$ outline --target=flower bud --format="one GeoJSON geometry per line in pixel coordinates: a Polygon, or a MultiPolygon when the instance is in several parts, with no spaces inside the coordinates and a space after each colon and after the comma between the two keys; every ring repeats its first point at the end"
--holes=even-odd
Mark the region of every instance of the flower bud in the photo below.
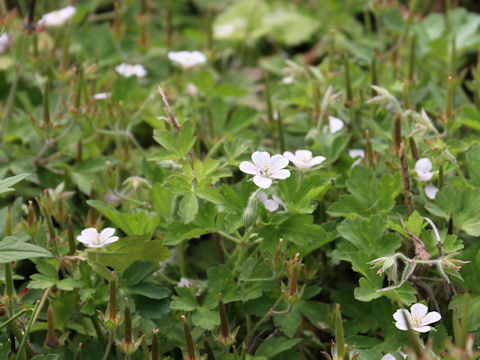
{"type": "Polygon", "coordinates": [[[53,309],[52,305],[50,304],[47,311],[47,337],[45,343],[46,346],[52,349],[54,349],[61,345],[56,337],[55,332],[54,312],[53,309]]]}
{"type": "Polygon", "coordinates": [[[187,348],[187,353],[188,357],[187,360],[197,360],[197,358],[195,354],[195,351],[194,344],[189,325],[185,316],[186,315],[182,315],[181,317],[184,322],[184,331],[187,348]]]}

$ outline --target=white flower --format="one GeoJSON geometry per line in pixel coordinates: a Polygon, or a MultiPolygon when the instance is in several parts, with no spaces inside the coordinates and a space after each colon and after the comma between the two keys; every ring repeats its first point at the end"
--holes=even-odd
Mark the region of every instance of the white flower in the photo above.
{"type": "Polygon", "coordinates": [[[189,279],[182,277],[181,276],[180,282],[176,285],[179,287],[185,287],[190,288],[191,284],[191,281],[189,279]]]}
{"type": "Polygon", "coordinates": [[[271,212],[275,212],[279,207],[281,205],[286,211],[286,206],[284,202],[278,197],[276,193],[272,194],[272,199],[269,199],[268,195],[263,192],[259,192],[257,196],[259,200],[263,203],[266,209],[271,212]]]}
{"type": "Polygon", "coordinates": [[[256,151],[251,156],[253,163],[246,161],[241,162],[239,167],[242,172],[249,174],[254,175],[253,180],[254,183],[261,188],[266,189],[270,187],[272,183],[272,179],[287,179],[290,175],[290,171],[283,169],[288,165],[289,161],[287,158],[282,155],[278,154],[271,157],[268,152],[260,152],[256,151]]]}
{"type": "Polygon", "coordinates": [[[117,231],[113,228],[108,227],[108,228],[103,229],[99,234],[95,228],[88,228],[82,231],[81,235],[77,236],[77,240],[84,244],[88,247],[95,248],[99,248],[111,243],[115,242],[120,238],[117,236],[111,236],[117,231]]]}
{"type": "Polygon", "coordinates": [[[294,76],[292,75],[288,75],[290,76],[285,77],[282,79],[282,83],[287,84],[292,84],[294,81],[294,76]]]}
{"type": "MultiPolygon", "coordinates": [[[[388,353],[389,354],[384,355],[381,360],[396,360],[396,359],[392,354],[388,353]]],[[[400,354],[404,359],[408,359],[407,358],[408,355],[402,352],[400,352],[400,354]]]]}
{"type": "Polygon", "coordinates": [[[72,18],[76,12],[76,8],[70,5],[66,7],[43,15],[41,19],[38,21],[38,25],[43,25],[47,27],[59,27],[65,24],[68,20],[72,18]]]}
{"type": "Polygon", "coordinates": [[[349,156],[354,159],[356,159],[353,163],[351,167],[354,168],[352,167],[356,166],[362,162],[362,160],[365,156],[365,150],[361,149],[352,149],[350,150],[349,151],[349,156]]]}
{"type": "Polygon", "coordinates": [[[425,193],[428,198],[432,200],[434,200],[436,196],[436,195],[439,190],[437,187],[431,185],[427,185],[425,188],[425,193]]]}
{"type": "Polygon", "coordinates": [[[136,76],[140,78],[145,77],[147,73],[144,67],[140,64],[134,65],[123,63],[121,63],[121,64],[115,67],[116,72],[121,75],[125,77],[129,78],[133,76],[136,76]]]}
{"type": "Polygon", "coordinates": [[[11,40],[7,33],[4,32],[0,37],[0,54],[4,53],[9,49],[11,42],[11,40]]]}
{"type": "Polygon", "coordinates": [[[410,307],[411,312],[404,309],[399,309],[393,314],[393,318],[397,321],[395,325],[398,329],[403,330],[408,330],[405,320],[404,315],[401,313],[404,312],[412,329],[416,331],[424,333],[430,331],[432,327],[427,325],[437,322],[441,319],[441,315],[437,312],[433,311],[428,313],[428,307],[420,303],[416,303],[410,307]]]}
{"type": "Polygon", "coordinates": [[[312,158],[312,152],[308,150],[297,150],[294,154],[288,151],[283,154],[286,158],[294,164],[297,168],[302,169],[308,169],[321,163],[327,159],[322,156],[317,156],[312,158]]]}
{"type": "Polygon", "coordinates": [[[111,97],[111,93],[109,92],[105,92],[103,93],[98,93],[93,95],[95,96],[93,96],[95,100],[100,100],[107,99],[111,97]]]}
{"type": "Polygon", "coordinates": [[[421,158],[416,162],[415,166],[415,170],[418,176],[420,181],[427,182],[431,180],[435,172],[431,172],[433,166],[431,162],[428,158],[421,158]]]}
{"type": "Polygon", "coordinates": [[[169,52],[168,57],[171,61],[178,64],[184,68],[190,68],[194,66],[199,65],[206,63],[206,56],[202,52],[198,51],[192,51],[194,52],[186,51],[181,51],[177,52],[169,52]]]}
{"type": "Polygon", "coordinates": [[[214,26],[214,37],[217,38],[224,38],[229,36],[234,33],[236,29],[235,25],[231,24],[223,24],[225,25],[220,25],[214,26]]]}
{"type": "Polygon", "coordinates": [[[328,117],[329,122],[328,126],[325,126],[323,130],[324,134],[325,133],[329,132],[330,134],[334,134],[341,130],[344,126],[344,124],[342,120],[338,118],[331,116],[328,117]]]}

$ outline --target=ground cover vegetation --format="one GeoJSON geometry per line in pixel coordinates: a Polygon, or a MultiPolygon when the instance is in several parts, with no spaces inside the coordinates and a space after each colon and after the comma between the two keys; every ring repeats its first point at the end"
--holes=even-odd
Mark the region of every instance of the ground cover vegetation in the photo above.
{"type": "Polygon", "coordinates": [[[480,261],[480,83],[480,18],[474,1],[293,0],[158,0],[0,1],[0,233],[0,359],[259,359],[479,359],[480,261]]]}

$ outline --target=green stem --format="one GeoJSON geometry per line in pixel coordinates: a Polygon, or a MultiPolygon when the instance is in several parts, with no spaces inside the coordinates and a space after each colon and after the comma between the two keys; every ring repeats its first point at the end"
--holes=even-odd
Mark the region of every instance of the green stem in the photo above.
{"type": "MultiPolygon", "coordinates": [[[[14,98],[15,96],[18,83],[20,76],[20,71],[22,67],[25,56],[26,51],[28,42],[28,37],[24,37],[23,46],[20,59],[16,65],[16,69],[15,73],[10,89],[5,108],[4,117],[0,126],[0,142],[4,141],[3,140],[3,136],[13,105],[14,98]]],[[[13,46],[12,48],[12,54],[13,52],[13,46]]]]}
{"type": "MultiPolygon", "coordinates": [[[[40,305],[40,301],[37,301],[33,309],[32,316],[31,316],[24,333],[20,344],[19,349],[15,358],[15,360],[20,360],[21,356],[22,356],[23,350],[26,345],[26,342],[32,326],[35,320],[35,316],[38,310],[40,305]]],[[[27,348],[28,349],[29,345],[27,348]]]]}
{"type": "Polygon", "coordinates": [[[184,253],[184,243],[182,242],[176,246],[176,253],[178,261],[180,273],[181,277],[186,277],[186,269],[184,253]]]}
{"type": "Polygon", "coordinates": [[[109,330],[109,332],[110,334],[108,343],[103,357],[103,360],[107,360],[110,352],[111,346],[113,342],[113,330],[109,330]]]}
{"type": "Polygon", "coordinates": [[[8,319],[4,322],[0,324],[0,329],[1,329],[6,326],[10,324],[10,323],[16,319],[24,313],[31,310],[22,309],[22,310],[13,316],[8,319]]]}

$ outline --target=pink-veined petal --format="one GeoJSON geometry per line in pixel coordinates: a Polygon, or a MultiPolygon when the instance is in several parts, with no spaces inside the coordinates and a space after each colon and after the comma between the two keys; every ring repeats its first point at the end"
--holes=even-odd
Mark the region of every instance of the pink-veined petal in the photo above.
{"type": "Polygon", "coordinates": [[[423,304],[419,303],[415,303],[417,304],[413,304],[410,309],[411,314],[414,319],[422,320],[424,318],[428,311],[428,307],[423,304]]]}
{"type": "Polygon", "coordinates": [[[267,152],[262,152],[256,151],[258,152],[254,152],[251,156],[251,158],[254,164],[261,169],[265,169],[270,160],[270,154],[267,152]]]}
{"type": "Polygon", "coordinates": [[[257,166],[250,162],[246,161],[242,161],[239,166],[239,168],[242,172],[253,175],[260,175],[260,171],[257,166]]]}
{"type": "Polygon", "coordinates": [[[272,183],[272,180],[268,178],[266,178],[260,175],[257,175],[253,177],[253,182],[258,186],[261,188],[266,189],[270,187],[272,183]]]}
{"type": "Polygon", "coordinates": [[[278,170],[271,174],[269,175],[273,178],[278,179],[285,179],[289,177],[290,175],[290,171],[285,169],[280,169],[282,170],[278,170]]]}
{"type": "Polygon", "coordinates": [[[422,321],[422,325],[427,325],[440,321],[442,317],[441,318],[441,314],[435,311],[431,312],[428,312],[430,313],[426,314],[422,321]]]}
{"type": "Polygon", "coordinates": [[[289,159],[282,155],[278,154],[275,154],[270,160],[268,164],[269,172],[273,173],[278,170],[284,168],[289,165],[287,164],[289,163],[289,159]]]}

